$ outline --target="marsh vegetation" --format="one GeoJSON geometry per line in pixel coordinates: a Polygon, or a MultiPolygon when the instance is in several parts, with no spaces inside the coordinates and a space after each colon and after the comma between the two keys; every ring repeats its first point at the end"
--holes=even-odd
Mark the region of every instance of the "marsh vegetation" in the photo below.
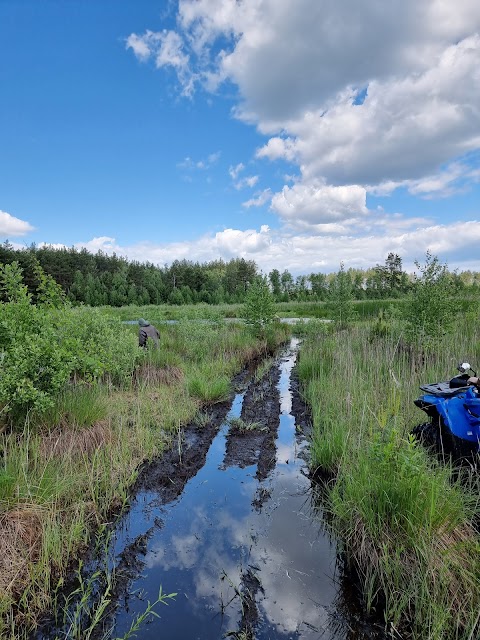
{"type": "Polygon", "coordinates": [[[367,610],[378,612],[395,637],[438,640],[449,638],[470,640],[478,635],[480,602],[479,477],[473,461],[459,468],[457,462],[446,455],[439,459],[420,445],[411,434],[413,427],[424,420],[413,403],[421,383],[444,379],[455,369],[460,354],[466,354],[474,362],[480,362],[480,335],[477,321],[469,315],[458,318],[450,334],[432,336],[427,350],[424,341],[407,342],[404,322],[398,318],[381,318],[376,322],[357,322],[344,329],[309,322],[303,330],[307,332],[299,363],[299,374],[312,414],[314,432],[311,446],[312,468],[324,484],[329,524],[341,540],[350,563],[358,576],[367,610]]]}
{"type": "MultiPolygon", "coordinates": [[[[260,338],[241,325],[226,324],[219,318],[207,325],[186,319],[161,327],[161,348],[143,350],[138,348],[137,327],[122,324],[119,319],[100,310],[69,307],[53,280],[46,278],[43,299],[34,304],[17,265],[6,265],[2,272],[2,288],[8,300],[1,304],[0,339],[2,370],[0,381],[1,459],[0,476],[0,529],[0,636],[7,638],[26,637],[36,624],[40,613],[51,606],[54,593],[63,583],[69,569],[88,547],[93,533],[120,513],[127,503],[141,463],[161,454],[176,438],[181,427],[204,408],[229,396],[231,377],[248,362],[267,353],[284,340],[289,328],[277,325],[260,338]]],[[[152,308],[151,323],[160,320],[152,308]]]]}
{"type": "MultiPolygon", "coordinates": [[[[274,429],[261,424],[255,416],[268,399],[262,380],[275,361],[267,358],[290,335],[291,327],[275,322],[275,314],[314,319],[294,329],[304,337],[298,367],[303,394],[311,409],[313,430],[309,453],[311,472],[321,479],[328,525],[340,541],[356,577],[366,611],[374,612],[394,638],[474,640],[479,630],[480,591],[479,480],[474,461],[461,467],[447,456],[439,459],[417,443],[410,431],[423,419],[413,404],[420,384],[446,378],[461,358],[480,364],[480,335],[478,327],[478,297],[473,290],[465,297],[436,258],[428,254],[408,295],[398,299],[354,300],[353,283],[341,267],[328,301],[288,301],[273,306],[264,280],[250,289],[257,300],[243,305],[142,306],[89,308],[71,306],[57,282],[36,264],[36,296],[29,291],[18,263],[1,265],[0,374],[0,638],[26,638],[36,626],[40,615],[49,608],[99,531],[109,527],[128,506],[143,462],[159,459],[174,446],[181,447],[181,427],[193,421],[199,429],[208,429],[214,407],[231,397],[231,379],[249,362],[263,360],[256,370],[249,412],[231,418],[232,435],[274,441],[274,429]],[[161,348],[138,349],[137,327],[121,322],[144,316],[161,329],[161,348]],[[225,317],[251,317],[250,325],[226,322],[225,317]],[[333,319],[329,325],[314,318],[333,319]]],[[[271,457],[265,460],[263,479],[272,471],[271,457]]]]}

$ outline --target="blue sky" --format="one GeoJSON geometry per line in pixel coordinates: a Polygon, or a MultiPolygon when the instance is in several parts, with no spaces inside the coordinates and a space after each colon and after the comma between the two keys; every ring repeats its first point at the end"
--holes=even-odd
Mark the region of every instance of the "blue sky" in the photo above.
{"type": "Polygon", "coordinates": [[[384,261],[389,250],[401,254],[407,268],[429,248],[453,268],[480,270],[480,9],[477,1],[391,0],[388,12],[374,0],[242,0],[187,0],[177,1],[133,0],[0,0],[0,237],[20,246],[42,243],[98,249],[160,264],[183,258],[202,261],[240,256],[254,260],[266,272],[274,268],[300,273],[338,270],[339,264],[364,268],[384,261]]]}

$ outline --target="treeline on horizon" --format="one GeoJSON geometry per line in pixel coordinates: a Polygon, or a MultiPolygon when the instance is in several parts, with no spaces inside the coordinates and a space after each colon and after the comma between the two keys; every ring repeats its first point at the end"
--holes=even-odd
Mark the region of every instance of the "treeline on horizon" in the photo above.
{"type": "MultiPolygon", "coordinates": [[[[110,256],[101,251],[94,254],[84,249],[29,246],[23,249],[16,249],[7,241],[0,245],[0,265],[18,262],[23,272],[23,278],[34,301],[38,284],[37,264],[61,286],[67,298],[73,303],[94,306],[110,305],[117,307],[128,305],[171,304],[176,305],[202,303],[213,304],[243,303],[248,286],[261,274],[254,261],[237,258],[228,261],[216,260],[201,264],[193,261],[175,260],[170,266],[160,267],[148,262],[130,261],[115,254],[110,256]]],[[[347,279],[353,300],[399,298],[405,296],[411,287],[412,277],[403,270],[401,257],[391,252],[383,265],[377,265],[367,270],[353,269],[344,270],[342,265],[338,273],[312,273],[295,277],[287,270],[273,269],[266,277],[277,302],[302,301],[326,301],[338,283],[339,274],[347,279]]],[[[449,273],[459,291],[477,291],[480,287],[480,273],[469,271],[449,273]]]]}

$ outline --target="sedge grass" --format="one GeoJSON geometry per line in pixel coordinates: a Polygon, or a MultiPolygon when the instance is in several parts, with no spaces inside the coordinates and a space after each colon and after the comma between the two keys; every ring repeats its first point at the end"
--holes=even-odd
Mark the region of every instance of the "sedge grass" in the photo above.
{"type": "Polygon", "coordinates": [[[254,381],[259,382],[272,367],[274,363],[274,358],[267,358],[261,362],[257,367],[254,374],[254,381]]]}
{"type": "Polygon", "coordinates": [[[419,384],[448,378],[455,373],[456,364],[464,357],[473,363],[480,363],[480,337],[476,323],[463,323],[460,319],[455,337],[443,338],[434,352],[417,352],[404,343],[400,328],[393,320],[386,331],[373,331],[370,323],[357,323],[348,331],[325,330],[306,339],[299,358],[299,372],[306,398],[312,408],[314,427],[311,464],[335,473],[336,482],[328,486],[326,502],[332,526],[343,541],[350,558],[362,579],[366,608],[379,607],[391,628],[401,629],[402,637],[426,640],[456,639],[469,640],[476,635],[480,602],[480,539],[473,523],[478,516],[478,483],[470,476],[471,485],[449,465],[441,465],[410,436],[411,429],[425,418],[413,404],[419,384]]]}
{"type": "Polygon", "coordinates": [[[229,378],[225,375],[219,374],[214,371],[210,365],[199,368],[196,368],[188,377],[187,382],[187,386],[189,394],[199,399],[201,403],[206,405],[227,400],[230,394],[231,386],[229,378]]]}
{"type": "Polygon", "coordinates": [[[240,417],[233,417],[228,420],[228,423],[233,431],[239,433],[249,433],[262,431],[266,431],[268,429],[259,422],[246,422],[240,417]]]}
{"type": "Polygon", "coordinates": [[[105,389],[98,384],[91,385],[78,385],[75,387],[64,390],[55,400],[53,406],[49,408],[37,416],[34,416],[32,421],[41,426],[50,429],[63,424],[72,427],[88,427],[98,422],[106,417],[108,408],[105,398],[105,389]]]}

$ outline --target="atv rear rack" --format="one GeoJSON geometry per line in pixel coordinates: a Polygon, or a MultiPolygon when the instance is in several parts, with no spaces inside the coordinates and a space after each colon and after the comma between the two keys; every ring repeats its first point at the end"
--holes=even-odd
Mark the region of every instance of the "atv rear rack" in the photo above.
{"type": "Polygon", "coordinates": [[[470,386],[458,387],[451,388],[450,381],[443,381],[445,382],[440,382],[423,385],[419,386],[421,390],[430,395],[442,397],[450,397],[458,395],[465,392],[470,386]]]}

